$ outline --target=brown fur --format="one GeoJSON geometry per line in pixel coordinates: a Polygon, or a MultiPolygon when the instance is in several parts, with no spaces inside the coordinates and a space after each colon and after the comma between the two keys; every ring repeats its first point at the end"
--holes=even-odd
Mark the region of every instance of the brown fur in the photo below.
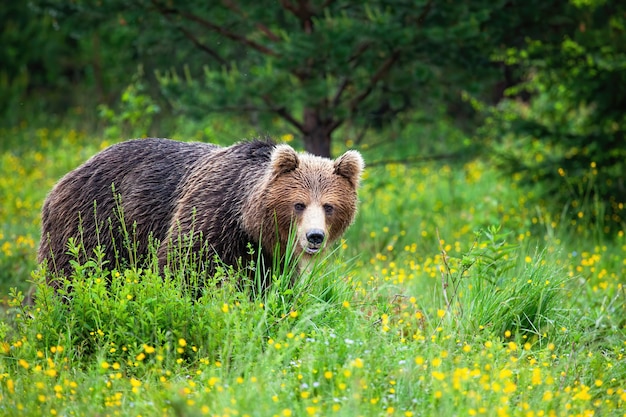
{"type": "Polygon", "coordinates": [[[271,257],[277,244],[284,254],[292,222],[297,230],[296,254],[304,251],[307,257],[319,251],[342,235],[353,220],[356,212],[358,185],[364,162],[356,151],[349,151],[334,161],[296,152],[288,146],[264,141],[243,142],[227,147],[196,143],[186,143],[162,139],[144,139],[124,142],[107,148],[61,179],[48,196],[42,209],[42,236],[39,252],[39,262],[47,261],[49,270],[66,276],[72,270],[66,248],[70,236],[82,242],[84,254],[78,261],[82,262],[93,256],[96,246],[101,245],[110,268],[126,266],[142,259],[147,254],[150,236],[162,242],[158,252],[160,267],[167,265],[169,249],[176,243],[179,236],[193,237],[193,250],[208,249],[204,254],[210,273],[214,268],[211,255],[217,254],[224,263],[235,266],[248,260],[248,243],[256,250],[260,242],[265,265],[271,265],[271,257]],[[139,260],[135,260],[126,248],[122,228],[134,233],[139,260]],[[118,214],[112,183],[120,196],[124,222],[118,214]],[[306,231],[301,220],[306,219],[306,231]],[[325,242],[318,243],[321,235],[325,242]]]}

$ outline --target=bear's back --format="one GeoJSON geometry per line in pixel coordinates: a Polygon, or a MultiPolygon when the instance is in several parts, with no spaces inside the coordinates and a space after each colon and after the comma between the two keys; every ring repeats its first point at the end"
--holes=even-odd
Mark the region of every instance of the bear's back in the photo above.
{"type": "Polygon", "coordinates": [[[161,212],[169,212],[177,197],[181,183],[194,165],[200,160],[221,148],[216,145],[194,142],[180,142],[168,139],[149,138],[130,140],[113,145],[95,155],[83,164],[63,177],[49,194],[44,205],[44,216],[47,205],[56,205],[55,211],[64,216],[71,212],[75,213],[93,211],[95,202],[96,208],[103,215],[110,216],[116,204],[116,194],[121,196],[125,215],[131,218],[157,214],[161,212]]]}
{"type": "Polygon", "coordinates": [[[40,262],[54,255],[56,271],[69,272],[69,257],[66,252],[66,245],[69,238],[80,239],[89,256],[93,255],[92,249],[100,244],[105,247],[107,261],[114,262],[114,253],[125,252],[121,230],[135,228],[133,233],[137,237],[138,251],[146,253],[149,235],[160,240],[165,239],[171,215],[180,191],[180,186],[192,166],[220,148],[216,145],[194,142],[180,142],[168,139],[149,138],[130,140],[113,145],[95,155],[79,167],[65,175],[55,186],[45,200],[42,211],[42,238],[38,257],[40,262]],[[108,219],[117,220],[112,225],[108,219]]]}

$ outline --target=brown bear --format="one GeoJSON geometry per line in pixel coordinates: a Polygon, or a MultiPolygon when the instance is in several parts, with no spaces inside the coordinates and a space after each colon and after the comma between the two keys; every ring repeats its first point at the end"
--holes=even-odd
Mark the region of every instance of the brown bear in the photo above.
{"type": "Polygon", "coordinates": [[[46,262],[50,277],[47,281],[54,287],[59,286],[54,276],[71,274],[73,257],[68,252],[68,240],[73,237],[81,246],[80,263],[92,258],[97,247],[102,249],[109,268],[134,265],[147,255],[152,241],[160,242],[158,258],[161,269],[177,261],[170,256],[177,243],[186,242],[191,252],[201,253],[208,273],[215,272],[215,254],[225,265],[242,266],[259,255],[251,255],[250,248],[259,251],[265,267],[271,266],[276,253],[285,253],[293,229],[293,252],[304,260],[308,260],[342,235],[354,219],[357,207],[357,191],[365,162],[357,151],[348,151],[335,160],[297,152],[289,146],[265,140],[245,141],[226,147],[202,143],[181,142],[167,139],[148,138],[131,140],[108,147],[62,178],[47,196],[42,209],[42,235],[38,256],[39,262],[46,262]]]}

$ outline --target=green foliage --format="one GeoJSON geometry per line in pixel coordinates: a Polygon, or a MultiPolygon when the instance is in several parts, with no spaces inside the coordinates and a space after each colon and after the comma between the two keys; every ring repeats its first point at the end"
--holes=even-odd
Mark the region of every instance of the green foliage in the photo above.
{"type": "Polygon", "coordinates": [[[155,117],[160,113],[160,107],[156,103],[146,92],[146,88],[144,84],[142,67],[139,67],[132,83],[125,88],[120,98],[119,109],[117,112],[105,104],[98,105],[100,118],[106,121],[108,126],[104,129],[104,136],[106,139],[117,140],[124,138],[128,138],[147,137],[155,117]]]}
{"type": "Polygon", "coordinates": [[[621,230],[624,225],[624,162],[626,155],[624,149],[626,100],[617,86],[626,83],[626,55],[625,8],[621,2],[590,1],[586,2],[573,2],[567,7],[563,22],[553,28],[560,36],[554,37],[554,33],[544,36],[530,37],[524,46],[511,49],[496,58],[521,73],[526,82],[509,90],[510,98],[491,111],[486,133],[488,137],[498,137],[494,147],[499,163],[506,172],[520,174],[528,185],[538,185],[540,196],[549,202],[556,217],[562,211],[573,224],[585,228],[588,222],[579,223],[582,217],[591,219],[602,232],[621,230]],[[530,101],[519,100],[523,96],[530,97],[530,101]]]}
{"type": "Polygon", "coordinates": [[[172,278],[163,278],[151,270],[127,270],[123,272],[103,270],[94,263],[89,262],[84,265],[78,265],[66,284],[59,292],[60,298],[46,285],[43,276],[47,271],[43,270],[36,277],[38,283],[34,319],[23,325],[43,335],[42,342],[45,346],[62,341],[65,346],[73,346],[75,351],[70,354],[79,360],[86,360],[93,355],[108,351],[106,358],[110,363],[131,361],[144,350],[144,345],[161,347],[165,353],[163,366],[175,366],[177,358],[185,356],[176,354],[180,339],[184,339],[193,350],[192,355],[214,359],[226,354],[223,360],[228,360],[228,354],[239,354],[233,348],[247,348],[244,340],[259,344],[261,335],[255,328],[263,311],[248,311],[253,306],[246,304],[240,309],[238,298],[228,280],[223,286],[209,285],[205,297],[195,304],[192,294],[172,278]],[[231,345],[223,344],[237,334],[244,339],[231,345]],[[224,314],[223,310],[232,310],[230,315],[224,314]]]}
{"type": "Polygon", "coordinates": [[[450,258],[442,247],[442,293],[446,304],[460,327],[470,334],[476,334],[486,329],[497,334],[508,334],[516,339],[537,340],[544,345],[548,344],[543,339],[556,328],[568,325],[565,313],[561,311],[565,293],[566,281],[566,272],[553,264],[546,252],[535,254],[517,244],[507,243],[507,236],[502,233],[499,227],[492,227],[478,233],[476,241],[472,248],[460,258],[450,258]]]}
{"type": "Polygon", "coordinates": [[[0,69],[0,114],[5,118],[14,122],[27,97],[37,102],[37,96],[45,92],[51,82],[61,87],[67,80],[64,76],[64,64],[60,58],[61,54],[68,52],[69,46],[64,44],[67,39],[67,32],[55,30],[52,26],[53,18],[49,15],[37,15],[31,3],[19,2],[8,4],[0,10],[0,19],[3,23],[0,32],[0,61],[3,65],[0,69]]]}
{"type": "Polygon", "coordinates": [[[5,125],[12,126],[34,119],[34,113],[38,116],[45,115],[45,123],[49,123],[51,115],[64,117],[76,111],[92,126],[98,121],[91,117],[89,108],[112,101],[130,81],[137,65],[137,52],[133,43],[139,30],[112,16],[103,16],[85,9],[85,4],[67,3],[60,7],[53,7],[47,0],[38,0],[30,2],[15,2],[0,10],[0,19],[3,23],[0,33],[0,60],[3,64],[0,70],[0,115],[5,125]],[[75,7],[87,13],[69,25],[64,20],[75,7]]]}
{"type": "MultiPolygon", "coordinates": [[[[204,255],[192,253],[193,241],[183,238],[179,239],[170,256],[173,265],[161,271],[156,254],[161,242],[153,241],[149,248],[149,257],[138,259],[134,231],[123,228],[123,250],[131,256],[129,262],[110,264],[101,248],[95,248],[93,253],[87,253],[81,241],[70,238],[66,251],[74,258],[69,276],[57,276],[44,263],[32,276],[36,291],[33,306],[28,305],[31,301],[20,307],[14,321],[18,333],[36,335],[40,346],[72,346],[66,353],[79,363],[93,360],[94,356],[109,363],[130,363],[146,359],[146,353],[157,353],[149,357],[158,366],[178,368],[180,364],[197,364],[197,360],[218,361],[228,367],[232,360],[260,354],[265,340],[284,332],[284,320],[291,324],[299,316],[298,311],[307,311],[298,327],[301,332],[314,321],[332,323],[334,312],[349,295],[346,284],[337,279],[339,267],[323,269],[330,256],[310,263],[305,272],[297,273],[298,259],[292,249],[296,238],[293,230],[286,254],[277,254],[268,272],[260,259],[238,272],[231,266],[218,264],[215,276],[207,276],[204,255]],[[246,273],[250,270],[254,271],[251,278],[246,273]],[[241,339],[233,339],[236,333],[241,339]],[[188,344],[192,351],[184,349],[188,344]]],[[[12,290],[13,308],[24,303],[23,297],[12,290]]],[[[124,214],[120,206],[114,216],[119,216],[122,226],[124,214]]],[[[109,229],[95,233],[113,233],[109,229]]],[[[253,257],[255,248],[249,248],[253,257]]]]}
{"type": "Polygon", "coordinates": [[[26,290],[30,272],[36,268],[36,248],[39,240],[40,214],[42,204],[46,194],[60,177],[75,167],[78,161],[85,160],[98,149],[91,145],[83,132],[72,129],[63,130],[23,126],[22,128],[0,129],[0,226],[0,281],[6,290],[12,286],[17,286],[22,290],[26,290]],[[75,149],[75,152],[66,152],[68,148],[75,149]]]}
{"type": "Polygon", "coordinates": [[[477,71],[489,78],[494,70],[485,65],[485,53],[478,50],[498,41],[484,35],[481,29],[503,5],[494,2],[477,7],[428,2],[398,2],[371,2],[360,4],[348,1],[327,3],[323,5],[285,4],[247,4],[242,10],[227,4],[215,4],[208,10],[193,2],[183,6],[157,5],[154,11],[170,20],[173,26],[213,58],[199,72],[192,61],[188,66],[160,73],[160,81],[173,107],[186,110],[223,109],[257,112],[261,115],[279,116],[304,137],[305,150],[318,154],[329,155],[330,135],[342,124],[350,122],[363,126],[379,126],[409,108],[429,108],[438,97],[457,95],[460,84],[475,76],[477,71]],[[420,91],[418,99],[409,91],[420,91]],[[460,66],[471,69],[472,76],[460,66]]]}
{"type": "MultiPolygon", "coordinates": [[[[45,281],[49,272],[44,266],[32,274],[36,288],[33,306],[22,305],[23,296],[13,291],[11,322],[15,328],[5,333],[15,333],[14,337],[36,341],[32,348],[45,351],[51,346],[64,346],[66,355],[78,366],[95,360],[112,364],[128,363],[128,372],[140,377],[153,366],[180,372],[188,367],[217,361],[225,368],[235,367],[234,372],[247,372],[247,359],[264,355],[263,347],[267,340],[283,335],[288,331],[311,332],[313,323],[317,326],[337,322],[333,317],[349,294],[336,269],[321,273],[316,265],[309,274],[304,274],[295,284],[291,269],[273,276],[272,287],[259,294],[249,286],[240,284],[248,279],[244,276],[235,274],[232,269],[220,270],[214,279],[206,279],[191,289],[185,275],[159,274],[155,250],[144,269],[131,268],[121,271],[110,269],[103,261],[103,253],[97,249],[91,259],[83,264],[74,261],[74,269],[67,278],[59,277],[56,293],[45,281]]],[[[77,256],[82,249],[73,242],[69,242],[68,250],[77,256]]],[[[193,270],[200,267],[189,265],[193,270]]]]}
{"type": "Polygon", "coordinates": [[[314,153],[328,155],[331,150],[331,137],[342,126],[358,127],[362,132],[405,120],[405,114],[415,110],[428,115],[431,109],[445,109],[452,121],[470,129],[476,122],[472,110],[460,100],[463,93],[489,101],[499,98],[493,87],[506,75],[492,58],[508,48],[522,45],[524,38],[542,32],[545,15],[554,20],[562,19],[565,9],[561,2],[536,1],[523,3],[498,1],[459,3],[397,0],[361,3],[347,0],[319,3],[204,2],[196,1],[176,4],[162,1],[118,1],[68,3],[55,0],[39,0],[33,9],[46,16],[54,16],[52,23],[70,35],[78,47],[62,54],[71,63],[80,60],[85,73],[78,72],[76,78],[100,103],[107,104],[127,86],[138,62],[146,69],[147,91],[163,109],[200,119],[210,112],[246,114],[258,130],[268,130],[279,118],[304,140],[305,149],[314,153]]]}
{"type": "MultiPolygon", "coordinates": [[[[36,286],[34,304],[22,305],[28,277],[6,271],[34,269],[35,248],[23,248],[29,264],[5,255],[21,237],[37,242],[40,204],[52,184],[63,174],[99,150],[91,137],[76,131],[39,130],[27,127],[3,133],[13,144],[2,152],[0,198],[2,285],[5,296],[0,313],[0,414],[5,415],[245,415],[479,415],[498,414],[619,415],[625,406],[626,363],[624,359],[625,313],[623,277],[626,273],[626,241],[623,233],[610,240],[600,234],[590,235],[551,217],[511,178],[500,176],[489,161],[471,160],[455,166],[440,162],[374,164],[366,169],[357,221],[330,256],[294,282],[289,274],[276,273],[266,294],[255,292],[256,282],[223,267],[198,297],[183,274],[157,272],[153,260],[126,268],[103,264],[98,250],[76,265],[68,298],[56,297],[44,282],[45,269],[36,270],[31,278],[36,286]]],[[[207,130],[200,125],[184,125],[192,137],[204,138],[237,123],[220,119],[207,130]]],[[[365,161],[383,160],[376,142],[363,141],[365,161]]],[[[415,128],[411,144],[400,144],[408,149],[420,146],[420,129],[415,128]]],[[[421,135],[459,134],[443,128],[439,131],[422,130],[421,135]]],[[[81,249],[75,244],[68,247],[75,253],[81,249]]]]}

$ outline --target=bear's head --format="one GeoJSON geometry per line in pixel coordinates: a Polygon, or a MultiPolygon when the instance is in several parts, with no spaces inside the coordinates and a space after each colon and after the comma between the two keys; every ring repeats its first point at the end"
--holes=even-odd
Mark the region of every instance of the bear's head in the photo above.
{"type": "Polygon", "coordinates": [[[357,191],[364,166],[363,157],[356,151],[348,151],[334,160],[305,153],[298,153],[288,145],[281,144],[276,146],[272,153],[269,167],[263,178],[259,196],[256,200],[256,209],[251,207],[252,211],[262,209],[255,221],[250,215],[244,217],[244,225],[248,230],[255,229],[260,235],[263,248],[270,251],[279,243],[283,252],[290,237],[290,229],[296,234],[294,253],[307,258],[320,252],[329,244],[339,238],[353,221],[357,210],[357,191]],[[262,230],[257,230],[260,219],[262,230]],[[256,226],[249,223],[256,221],[256,226]]]}

